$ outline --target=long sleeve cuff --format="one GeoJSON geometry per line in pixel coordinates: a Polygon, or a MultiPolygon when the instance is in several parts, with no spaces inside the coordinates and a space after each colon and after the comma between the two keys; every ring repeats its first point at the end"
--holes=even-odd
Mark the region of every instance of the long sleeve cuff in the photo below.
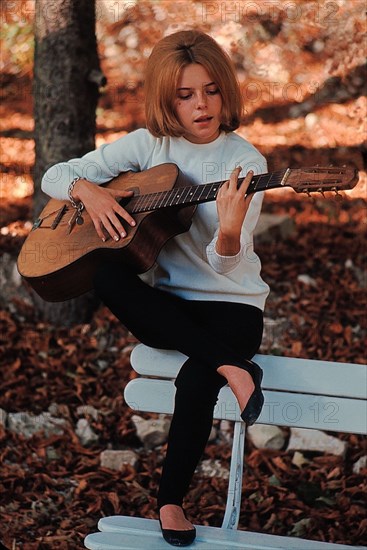
{"type": "Polygon", "coordinates": [[[228,256],[220,255],[216,250],[217,237],[216,236],[206,248],[206,252],[209,264],[217,273],[222,274],[227,274],[231,272],[238,266],[241,261],[243,249],[242,238],[241,241],[241,246],[240,250],[236,255],[228,256]]]}

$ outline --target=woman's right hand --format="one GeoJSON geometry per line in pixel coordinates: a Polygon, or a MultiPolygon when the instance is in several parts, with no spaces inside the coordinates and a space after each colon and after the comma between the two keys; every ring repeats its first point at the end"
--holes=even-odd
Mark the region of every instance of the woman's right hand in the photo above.
{"type": "Polygon", "coordinates": [[[133,195],[133,191],[119,190],[106,188],[90,182],[84,179],[79,179],[75,185],[72,194],[75,201],[82,201],[93,222],[98,235],[104,242],[106,239],[106,231],[116,241],[126,236],[126,231],[123,226],[117,215],[118,215],[132,226],[137,225],[132,217],[117,201],[118,198],[129,197],[133,195]]]}

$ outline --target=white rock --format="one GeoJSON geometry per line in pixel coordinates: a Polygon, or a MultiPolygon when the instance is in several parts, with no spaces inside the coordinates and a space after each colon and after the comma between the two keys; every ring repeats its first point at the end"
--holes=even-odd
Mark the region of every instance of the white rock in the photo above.
{"type": "Polygon", "coordinates": [[[282,431],[279,427],[271,425],[265,425],[255,424],[247,429],[248,434],[255,447],[260,448],[266,448],[279,450],[283,447],[285,443],[285,439],[284,435],[282,431]]]}
{"type": "Polygon", "coordinates": [[[362,469],[366,469],[367,467],[367,455],[363,455],[365,456],[361,456],[353,466],[353,473],[358,474],[360,473],[362,469]]]}
{"type": "Polygon", "coordinates": [[[351,259],[347,259],[345,262],[345,267],[348,269],[352,269],[354,266],[354,264],[352,260],[351,259]]]}
{"type": "Polygon", "coordinates": [[[205,476],[212,477],[219,477],[225,479],[229,479],[229,471],[227,467],[224,467],[218,459],[208,459],[200,462],[196,470],[197,473],[205,476]]]}
{"type": "Polygon", "coordinates": [[[303,465],[309,463],[309,460],[306,459],[303,454],[296,450],[292,459],[292,463],[297,466],[301,468],[303,465]]]}
{"type": "Polygon", "coordinates": [[[292,535],[295,537],[301,537],[306,536],[307,530],[308,529],[311,522],[311,518],[302,518],[302,519],[294,523],[294,524],[291,531],[290,530],[290,535],[292,535]]]}
{"type": "Polygon", "coordinates": [[[134,452],[130,450],[105,450],[100,454],[101,467],[108,468],[113,470],[122,471],[127,463],[135,469],[139,460],[139,456],[134,452]]]}
{"type": "MultiPolygon", "coordinates": [[[[70,417],[70,410],[67,404],[61,404],[54,402],[53,401],[48,408],[48,412],[54,417],[59,418],[69,419],[70,417]]],[[[46,358],[47,360],[47,356],[46,354],[46,358]]]]}
{"type": "Polygon", "coordinates": [[[47,448],[46,446],[46,452],[47,460],[50,461],[56,460],[60,459],[60,455],[56,449],[52,446],[48,446],[47,448]]]}
{"type": "Polygon", "coordinates": [[[132,421],[136,429],[137,435],[140,440],[146,449],[151,449],[166,442],[170,425],[170,418],[166,418],[165,415],[160,415],[158,419],[150,419],[146,420],[137,415],[132,415],[132,421]]]}
{"type": "Polygon", "coordinates": [[[367,271],[362,269],[355,265],[351,259],[347,259],[345,262],[345,266],[346,268],[351,270],[356,278],[361,288],[367,288],[367,271]]]}
{"type": "Polygon", "coordinates": [[[220,425],[219,434],[219,438],[224,441],[225,441],[230,444],[232,444],[233,440],[233,423],[227,420],[221,420],[220,425]]]}
{"type": "Polygon", "coordinates": [[[323,452],[333,454],[339,456],[344,456],[347,447],[347,443],[335,437],[328,435],[321,431],[311,429],[291,427],[291,433],[288,445],[287,450],[296,450],[303,451],[301,450],[323,452]]]}
{"type": "Polygon", "coordinates": [[[87,405],[82,405],[77,407],[76,412],[77,416],[89,416],[96,420],[98,419],[98,411],[93,406],[87,405]]]}
{"type": "Polygon", "coordinates": [[[317,287],[317,282],[313,278],[306,274],[299,274],[297,278],[298,281],[308,286],[317,287]]]}
{"type": "Polygon", "coordinates": [[[94,432],[89,423],[87,419],[82,418],[78,420],[75,432],[79,439],[82,445],[86,446],[95,442],[98,441],[98,435],[94,432]]]}
{"type": "Polygon", "coordinates": [[[37,416],[24,412],[20,412],[16,413],[8,413],[8,427],[10,431],[22,434],[25,438],[29,438],[38,432],[43,431],[47,437],[54,434],[57,435],[61,435],[64,431],[66,425],[66,421],[67,420],[53,417],[49,412],[44,412],[37,416]]]}
{"type": "Polygon", "coordinates": [[[7,417],[7,412],[3,409],[0,408],[0,425],[2,425],[5,429],[6,425],[7,417]]]}

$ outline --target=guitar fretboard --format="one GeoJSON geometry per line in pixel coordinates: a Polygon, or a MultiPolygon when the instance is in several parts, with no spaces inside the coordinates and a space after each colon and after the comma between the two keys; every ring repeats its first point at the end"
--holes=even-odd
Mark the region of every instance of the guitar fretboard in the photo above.
{"type": "MultiPolygon", "coordinates": [[[[202,184],[179,187],[175,187],[169,190],[165,191],[136,196],[131,199],[128,204],[128,209],[130,213],[136,213],[152,211],[168,207],[183,205],[192,205],[215,200],[218,192],[221,186],[225,182],[213,182],[215,183],[202,184]]],[[[263,191],[280,187],[287,170],[283,170],[270,173],[255,175],[252,179],[248,189],[247,194],[263,191]]],[[[244,179],[244,177],[238,179],[238,187],[244,179]]]]}

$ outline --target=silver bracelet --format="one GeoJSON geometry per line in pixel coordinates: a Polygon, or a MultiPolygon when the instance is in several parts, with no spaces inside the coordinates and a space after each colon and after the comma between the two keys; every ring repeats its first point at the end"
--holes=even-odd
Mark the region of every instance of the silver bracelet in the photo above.
{"type": "Polygon", "coordinates": [[[81,212],[84,208],[84,204],[80,200],[77,204],[72,196],[72,192],[76,183],[82,178],[78,176],[73,179],[69,186],[67,191],[69,200],[70,200],[71,204],[75,209],[80,211],[81,212]]]}

